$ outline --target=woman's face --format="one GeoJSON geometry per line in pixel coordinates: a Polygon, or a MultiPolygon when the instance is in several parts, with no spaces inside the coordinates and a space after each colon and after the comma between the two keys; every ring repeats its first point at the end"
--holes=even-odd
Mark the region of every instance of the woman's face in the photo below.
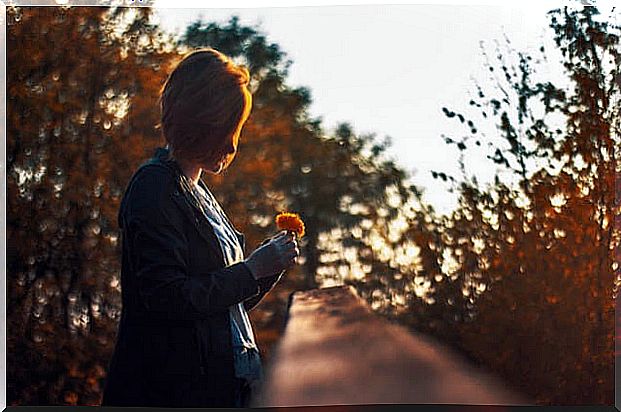
{"type": "MultiPolygon", "coordinates": [[[[250,107],[248,107],[234,132],[225,138],[220,147],[215,151],[214,155],[205,160],[201,166],[202,170],[211,174],[218,174],[227,169],[234,159],[237,152],[237,149],[242,128],[250,114],[250,107]]],[[[249,96],[246,104],[251,105],[251,99],[249,96]]]]}
{"type": "Polygon", "coordinates": [[[241,127],[239,127],[236,131],[225,139],[221,147],[217,150],[213,156],[203,162],[200,166],[204,172],[212,174],[218,174],[225,170],[232,162],[237,152],[237,149],[241,127]]]}
{"type": "Polygon", "coordinates": [[[246,105],[241,118],[235,129],[232,133],[225,137],[219,146],[209,153],[205,154],[205,158],[196,165],[207,173],[216,175],[227,169],[232,162],[237,152],[237,149],[242,128],[248,118],[249,117],[252,105],[252,97],[248,90],[244,88],[243,91],[246,105]]]}

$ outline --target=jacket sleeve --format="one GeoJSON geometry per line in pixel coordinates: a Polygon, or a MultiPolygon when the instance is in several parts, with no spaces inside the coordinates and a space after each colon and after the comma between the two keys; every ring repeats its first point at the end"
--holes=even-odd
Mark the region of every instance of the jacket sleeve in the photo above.
{"type": "Polygon", "coordinates": [[[283,271],[273,276],[258,279],[260,293],[258,295],[251,297],[244,301],[244,307],[246,310],[248,312],[255,308],[258,304],[269,291],[276,285],[286,271],[283,271]]]}
{"type": "Polygon", "coordinates": [[[189,258],[189,247],[184,228],[184,218],[172,200],[172,194],[175,189],[174,179],[166,169],[159,167],[145,168],[132,186],[127,204],[127,236],[130,241],[130,259],[135,276],[138,298],[147,311],[169,319],[197,319],[204,318],[213,312],[228,310],[228,307],[256,295],[260,292],[259,285],[245,265],[241,263],[235,264],[216,271],[198,276],[188,276],[189,258]]]}

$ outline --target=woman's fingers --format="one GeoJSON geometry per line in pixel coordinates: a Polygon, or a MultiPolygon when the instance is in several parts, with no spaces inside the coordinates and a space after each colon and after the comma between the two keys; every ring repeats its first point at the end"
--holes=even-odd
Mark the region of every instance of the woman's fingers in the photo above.
{"type": "Polygon", "coordinates": [[[284,230],[280,232],[274,237],[278,239],[282,239],[286,237],[291,232],[284,230]]]}
{"type": "Polygon", "coordinates": [[[283,254],[280,258],[280,261],[283,267],[287,268],[292,266],[294,262],[294,257],[291,255],[287,254],[283,254]]]}
{"type": "Polygon", "coordinates": [[[274,241],[284,236],[287,232],[285,231],[281,231],[277,233],[264,239],[261,243],[260,245],[262,246],[272,241],[274,241]]]}
{"type": "Polygon", "coordinates": [[[278,241],[280,240],[285,236],[287,232],[286,231],[282,231],[266,239],[268,241],[278,241]]]}
{"type": "Polygon", "coordinates": [[[295,243],[292,242],[282,246],[280,250],[280,258],[282,262],[289,266],[295,263],[297,258],[300,254],[298,247],[295,243]]]}
{"type": "Polygon", "coordinates": [[[294,252],[298,254],[299,254],[299,250],[296,242],[294,241],[293,241],[283,245],[283,250],[290,253],[294,252]]]}
{"type": "Polygon", "coordinates": [[[277,255],[279,255],[279,259],[284,268],[290,268],[296,263],[300,253],[294,233],[289,231],[282,231],[272,238],[273,243],[276,247],[277,255]]]}
{"type": "Polygon", "coordinates": [[[287,246],[291,244],[297,245],[295,238],[295,235],[289,232],[283,236],[279,236],[279,237],[274,239],[274,242],[282,246],[287,246]]]}

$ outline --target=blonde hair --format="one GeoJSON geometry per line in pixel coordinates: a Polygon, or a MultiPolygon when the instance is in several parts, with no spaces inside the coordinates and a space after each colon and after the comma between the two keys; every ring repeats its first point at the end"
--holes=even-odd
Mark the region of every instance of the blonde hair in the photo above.
{"type": "Polygon", "coordinates": [[[237,132],[243,120],[248,117],[253,101],[247,88],[250,77],[248,69],[244,66],[235,64],[231,59],[213,48],[203,48],[187,53],[173,69],[160,91],[159,101],[161,112],[161,120],[159,125],[168,144],[171,158],[196,161],[220,155],[227,137],[237,132]]]}

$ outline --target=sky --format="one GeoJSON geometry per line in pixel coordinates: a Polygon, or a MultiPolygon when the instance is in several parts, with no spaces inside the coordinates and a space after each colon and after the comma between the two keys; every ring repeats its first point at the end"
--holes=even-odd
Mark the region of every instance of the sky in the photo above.
{"type": "MultiPolygon", "coordinates": [[[[443,134],[455,137],[465,134],[467,130],[444,116],[442,106],[457,110],[466,109],[474,89],[474,81],[485,84],[490,74],[483,69],[485,59],[480,45],[483,40],[488,54],[492,54],[495,39],[502,41],[505,33],[517,50],[536,52],[543,38],[551,39],[547,26],[546,11],[558,5],[547,2],[527,2],[505,6],[487,4],[476,5],[455,1],[450,4],[384,4],[333,5],[294,7],[248,7],[238,1],[230,8],[195,8],[191,2],[156,0],[156,20],[167,31],[180,34],[189,23],[198,20],[226,23],[233,14],[239,16],[241,24],[256,26],[272,42],[277,43],[292,61],[287,84],[293,87],[304,86],[310,89],[313,102],[310,108],[311,116],[321,118],[325,130],[330,131],[340,122],[349,122],[357,133],[375,133],[379,141],[388,135],[393,143],[387,154],[412,176],[411,182],[424,189],[424,199],[440,212],[447,213],[456,206],[456,196],[447,192],[448,185],[432,177],[431,171],[445,172],[458,177],[458,150],[453,146],[447,146],[441,138],[443,134]]],[[[484,182],[492,179],[496,168],[482,153],[467,159],[468,170],[484,182]]],[[[482,128],[493,134],[496,126],[489,122],[482,128]]],[[[553,78],[563,75],[552,68],[546,72],[553,78]]]]}

